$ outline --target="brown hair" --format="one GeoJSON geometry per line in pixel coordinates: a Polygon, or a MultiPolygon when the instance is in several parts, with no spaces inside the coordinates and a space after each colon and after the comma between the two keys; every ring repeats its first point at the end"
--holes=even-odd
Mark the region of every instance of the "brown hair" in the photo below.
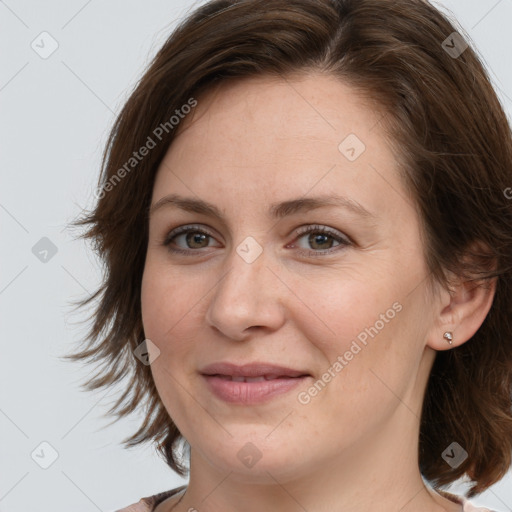
{"type": "Polygon", "coordinates": [[[141,318],[141,283],[148,240],[148,212],[156,171],[177,132],[168,120],[201,93],[228,79],[258,75],[289,76],[296,73],[326,73],[339,78],[382,108],[382,120],[406,186],[421,215],[425,257],[433,280],[449,287],[448,272],[482,284],[496,277],[496,291],[491,309],[475,336],[459,347],[437,353],[427,387],[420,424],[419,459],[421,474],[436,487],[450,483],[467,473],[474,482],[467,496],[478,494],[503,477],[511,464],[512,438],[511,392],[512,386],[512,202],[505,193],[512,185],[512,143],[510,126],[485,69],[470,44],[460,55],[449,54],[448,48],[463,49],[451,21],[425,0],[214,0],[196,9],[176,28],[154,58],[114,123],[104,154],[99,184],[103,187],[94,210],[73,224],[91,226],[82,237],[90,239],[105,265],[105,280],[97,291],[79,304],[84,306],[99,298],[84,350],[66,357],[73,360],[102,361],[105,366],[83,386],[91,390],[114,384],[130,373],[130,382],[109,412],[120,418],[145,405],[146,418],[136,433],[123,441],[128,447],[152,440],[169,465],[182,476],[188,471],[176,455],[182,436],[162,405],[148,366],[140,363],[132,352],[145,339],[141,318]],[[441,452],[456,440],[470,456],[454,469],[441,458],[441,452]],[[155,128],[161,127],[157,145],[131,170],[126,166],[135,151],[155,139],[155,128]]]}

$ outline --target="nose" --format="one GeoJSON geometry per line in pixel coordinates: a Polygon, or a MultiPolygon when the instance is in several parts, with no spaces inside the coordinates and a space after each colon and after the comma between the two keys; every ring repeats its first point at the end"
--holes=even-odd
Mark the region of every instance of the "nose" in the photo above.
{"type": "Polygon", "coordinates": [[[248,262],[234,250],[226,262],[226,270],[220,278],[214,289],[206,314],[206,322],[227,337],[236,340],[243,340],[252,334],[255,330],[272,331],[279,329],[284,322],[285,317],[283,300],[283,295],[286,291],[286,287],[276,276],[276,272],[268,265],[269,261],[264,250],[255,261],[248,262]]]}

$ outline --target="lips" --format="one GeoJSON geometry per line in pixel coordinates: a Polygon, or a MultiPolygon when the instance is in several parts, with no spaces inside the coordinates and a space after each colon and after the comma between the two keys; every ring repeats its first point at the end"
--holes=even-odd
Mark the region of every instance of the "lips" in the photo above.
{"type": "Polygon", "coordinates": [[[237,365],[230,363],[217,363],[204,367],[200,372],[205,380],[208,388],[215,396],[225,402],[244,405],[255,404],[265,402],[276,396],[288,393],[311,375],[306,372],[265,363],[255,363],[243,365],[237,365]]]}
{"type": "Polygon", "coordinates": [[[254,377],[240,376],[222,375],[218,374],[214,375],[222,379],[237,382],[258,382],[278,379],[279,378],[296,378],[294,377],[290,377],[279,375],[266,375],[254,377]]]}
{"type": "Polygon", "coordinates": [[[284,367],[267,363],[251,363],[243,365],[238,365],[231,363],[223,362],[209,365],[199,371],[204,375],[214,375],[222,377],[229,377],[233,380],[241,381],[239,378],[249,379],[254,378],[260,378],[260,380],[269,380],[284,377],[293,378],[310,374],[306,371],[302,371],[284,367]]]}

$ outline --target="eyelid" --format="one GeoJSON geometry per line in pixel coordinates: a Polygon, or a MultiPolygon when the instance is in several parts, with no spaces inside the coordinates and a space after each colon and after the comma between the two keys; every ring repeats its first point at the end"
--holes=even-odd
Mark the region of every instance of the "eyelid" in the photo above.
{"type": "MultiPolygon", "coordinates": [[[[294,231],[296,237],[291,244],[295,244],[296,240],[309,233],[322,233],[328,235],[338,242],[339,245],[325,250],[316,250],[299,248],[299,252],[308,256],[320,256],[334,253],[345,247],[354,245],[353,240],[347,235],[331,227],[317,224],[309,224],[298,227],[294,231]]],[[[190,254],[203,252],[202,250],[194,249],[170,248],[171,241],[179,235],[191,232],[198,232],[206,235],[216,240],[216,236],[206,228],[201,225],[195,224],[183,225],[173,229],[164,236],[162,243],[171,253],[190,254]]]]}
{"type": "Polygon", "coordinates": [[[333,238],[337,238],[342,240],[349,244],[354,244],[353,240],[347,235],[331,227],[317,224],[309,224],[307,225],[301,226],[295,229],[294,232],[299,237],[305,234],[316,231],[331,235],[333,238]]]}
{"type": "Polygon", "coordinates": [[[203,233],[211,237],[212,238],[216,239],[216,235],[213,232],[199,224],[189,224],[183,225],[177,227],[173,229],[169,232],[165,234],[163,239],[162,244],[165,245],[169,244],[171,240],[181,234],[190,232],[191,231],[195,231],[203,233]]]}

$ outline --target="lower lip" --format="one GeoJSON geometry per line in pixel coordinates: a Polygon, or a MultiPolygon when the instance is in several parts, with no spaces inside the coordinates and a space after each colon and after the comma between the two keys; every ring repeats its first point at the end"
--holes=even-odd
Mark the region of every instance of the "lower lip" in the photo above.
{"type": "Polygon", "coordinates": [[[233,403],[248,404],[262,403],[274,397],[288,392],[306,380],[308,376],[292,378],[280,378],[255,382],[238,382],[215,376],[203,375],[207,383],[210,390],[219,398],[227,402],[233,403]]]}

